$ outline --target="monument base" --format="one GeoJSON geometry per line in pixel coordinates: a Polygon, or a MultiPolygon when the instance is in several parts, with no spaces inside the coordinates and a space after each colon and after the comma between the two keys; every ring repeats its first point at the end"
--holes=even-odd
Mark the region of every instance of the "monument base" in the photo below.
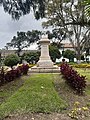
{"type": "Polygon", "coordinates": [[[34,73],[60,73],[60,71],[59,67],[55,65],[56,66],[50,67],[39,67],[35,66],[30,69],[29,72],[34,73]]]}
{"type": "Polygon", "coordinates": [[[47,60],[39,60],[37,64],[37,67],[44,68],[53,68],[53,62],[49,59],[47,60]]]}

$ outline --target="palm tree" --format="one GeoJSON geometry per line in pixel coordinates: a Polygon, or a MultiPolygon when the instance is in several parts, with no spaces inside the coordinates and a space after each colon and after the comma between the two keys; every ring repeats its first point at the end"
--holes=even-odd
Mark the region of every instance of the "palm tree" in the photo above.
{"type": "Polygon", "coordinates": [[[84,0],[84,5],[86,6],[85,8],[86,10],[85,9],[85,13],[88,17],[90,21],[90,0],[84,0]]]}

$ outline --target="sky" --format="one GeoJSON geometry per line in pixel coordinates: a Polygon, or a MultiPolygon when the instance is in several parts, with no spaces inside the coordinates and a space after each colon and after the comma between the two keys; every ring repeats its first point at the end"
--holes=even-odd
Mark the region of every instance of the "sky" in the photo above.
{"type": "MultiPolygon", "coordinates": [[[[11,16],[7,13],[5,13],[2,6],[0,6],[0,49],[6,48],[4,47],[6,44],[6,43],[10,42],[14,35],[15,37],[18,30],[19,31],[26,31],[30,30],[28,31],[35,30],[42,30],[43,32],[43,29],[41,25],[42,21],[43,20],[38,20],[38,21],[34,19],[33,14],[29,14],[25,16],[22,16],[18,21],[12,20],[11,16]]],[[[33,49],[34,46],[31,46],[30,49],[33,49]]]]}

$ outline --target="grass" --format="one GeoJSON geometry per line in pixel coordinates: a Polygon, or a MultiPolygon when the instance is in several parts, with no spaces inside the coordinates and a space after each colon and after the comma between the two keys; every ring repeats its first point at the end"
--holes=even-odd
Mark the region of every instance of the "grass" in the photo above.
{"type": "Polygon", "coordinates": [[[77,68],[75,69],[79,72],[77,73],[80,73],[80,75],[86,76],[87,87],[86,88],[86,93],[90,95],[90,69],[86,69],[85,71],[85,69],[77,68]]]}
{"type": "MultiPolygon", "coordinates": [[[[85,69],[87,70],[83,69],[77,68],[77,71],[82,75],[86,76],[86,83],[87,81],[86,91],[85,91],[87,95],[89,95],[90,97],[90,69],[85,69]]],[[[87,104],[87,106],[89,106],[90,108],[90,98],[87,104]]]]}
{"type": "Polygon", "coordinates": [[[0,103],[1,105],[3,101],[4,102],[13,94],[22,86],[26,78],[28,78],[28,76],[24,76],[19,79],[17,79],[2,86],[0,86],[0,103]]]}
{"type": "Polygon", "coordinates": [[[75,69],[82,75],[87,77],[85,78],[89,79],[87,80],[90,81],[90,69],[86,69],[85,71],[85,69],[77,68],[75,69]]]}
{"type": "MultiPolygon", "coordinates": [[[[86,94],[90,96],[90,69],[86,69],[85,71],[84,69],[79,69],[79,68],[77,69],[78,71],[81,75],[85,75],[86,76],[87,86],[86,86],[86,94]]],[[[90,107],[90,99],[89,100],[87,104],[87,106],[89,106],[90,107]]],[[[89,98],[90,98],[90,97],[89,98]]]]}
{"type": "Polygon", "coordinates": [[[49,74],[36,74],[38,75],[33,75],[27,80],[25,82],[21,88],[17,91],[10,97],[8,98],[6,102],[2,103],[0,106],[0,118],[4,118],[4,117],[9,115],[10,114],[17,112],[19,113],[36,112],[48,113],[55,112],[59,112],[67,107],[67,105],[65,101],[61,99],[57,92],[56,91],[54,87],[53,81],[56,75],[57,77],[57,74],[54,75],[50,74],[49,74]]]}

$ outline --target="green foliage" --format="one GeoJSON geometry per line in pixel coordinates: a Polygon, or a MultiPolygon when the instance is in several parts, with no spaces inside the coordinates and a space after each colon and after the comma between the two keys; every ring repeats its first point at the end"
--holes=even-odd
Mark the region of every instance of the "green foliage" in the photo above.
{"type": "Polygon", "coordinates": [[[83,3],[84,4],[86,8],[85,9],[85,15],[88,16],[90,22],[90,0],[84,0],[83,3]]]}
{"type": "Polygon", "coordinates": [[[57,57],[59,59],[61,56],[59,49],[55,46],[51,45],[50,44],[49,50],[50,56],[53,62],[57,61],[56,60],[57,57]]]}
{"type": "Polygon", "coordinates": [[[26,41],[27,39],[25,32],[17,32],[17,36],[14,36],[10,43],[7,43],[7,46],[10,47],[17,48],[16,54],[17,53],[19,57],[20,55],[20,53],[22,49],[28,46],[26,41]]]}
{"type": "Polygon", "coordinates": [[[5,46],[10,47],[17,48],[16,52],[18,55],[19,56],[20,56],[20,52],[21,52],[23,48],[25,48],[29,46],[33,43],[39,40],[39,36],[41,35],[41,32],[37,30],[31,30],[33,31],[21,32],[17,32],[17,36],[14,36],[10,43],[6,43],[8,44],[5,46]]]}
{"type": "Polygon", "coordinates": [[[29,53],[24,53],[21,58],[22,60],[26,60],[27,62],[32,64],[37,62],[38,61],[40,56],[40,52],[27,52],[29,53]]]}
{"type": "Polygon", "coordinates": [[[85,6],[83,4],[82,6],[82,1],[78,0],[77,1],[73,0],[73,2],[69,0],[63,0],[63,2],[59,0],[51,0],[51,1],[47,3],[46,7],[47,9],[46,14],[46,18],[48,20],[43,23],[43,26],[47,28],[48,27],[53,27],[54,30],[56,27],[56,32],[54,32],[58,35],[57,36],[59,35],[59,39],[56,40],[62,40],[66,38],[68,38],[68,39],[71,43],[77,55],[77,59],[80,60],[80,56],[81,56],[84,49],[85,44],[89,37],[89,29],[90,23],[87,18],[84,14],[85,10],[85,6]],[[83,37],[82,35],[83,33],[83,37]]]}
{"type": "Polygon", "coordinates": [[[0,118],[3,118],[8,115],[15,112],[20,113],[35,112],[35,113],[37,112],[44,113],[59,112],[66,108],[67,106],[66,102],[60,98],[60,97],[56,91],[54,87],[53,80],[59,75],[55,74],[53,77],[52,74],[35,74],[37,75],[33,75],[27,80],[26,80],[22,87],[14,94],[4,103],[0,105],[0,118]]]}
{"type": "Polygon", "coordinates": [[[63,55],[64,57],[69,59],[69,61],[74,61],[74,59],[76,56],[74,51],[70,50],[65,50],[67,51],[64,51],[63,55]]]}
{"type": "MultiPolygon", "coordinates": [[[[39,59],[40,55],[40,52],[28,52],[30,53],[25,53],[23,54],[21,59],[24,60],[26,60],[28,62],[34,64],[32,63],[37,63],[39,59]]],[[[53,62],[57,61],[56,60],[57,57],[58,59],[62,56],[61,55],[58,48],[56,46],[50,45],[49,50],[50,56],[53,62]]]]}
{"type": "Polygon", "coordinates": [[[11,15],[13,19],[14,19],[18,20],[21,16],[31,13],[30,12],[33,8],[34,15],[36,19],[43,18],[45,14],[45,0],[7,0],[9,1],[6,0],[2,1],[4,0],[0,0],[0,4],[2,4],[4,8],[4,11],[11,15]]]}
{"type": "Polygon", "coordinates": [[[19,64],[20,59],[19,58],[16,54],[11,54],[7,56],[6,57],[4,61],[4,64],[7,66],[13,67],[15,64],[16,66],[18,62],[19,64]]]}
{"type": "MultiPolygon", "coordinates": [[[[50,39],[54,38],[52,39],[55,39],[55,42],[57,38],[59,42],[57,43],[59,43],[67,37],[66,34],[66,32],[61,29],[56,29],[56,28],[51,31],[53,32],[48,31],[46,32],[48,35],[49,40],[50,39]]],[[[42,25],[44,26],[44,22],[42,25]]]]}

